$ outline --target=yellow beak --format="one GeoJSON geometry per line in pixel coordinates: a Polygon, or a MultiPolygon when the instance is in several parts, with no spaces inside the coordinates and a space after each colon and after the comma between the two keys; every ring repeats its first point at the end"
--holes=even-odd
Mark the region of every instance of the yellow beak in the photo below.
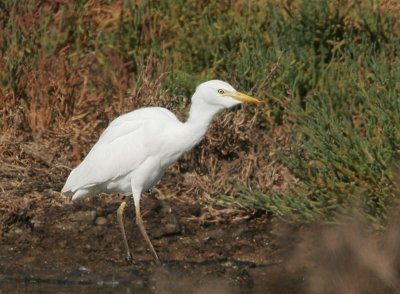
{"type": "Polygon", "coordinates": [[[252,97],[240,92],[236,92],[232,93],[228,93],[224,95],[229,96],[239,101],[247,103],[259,104],[263,102],[259,100],[253,97],[252,97]]]}

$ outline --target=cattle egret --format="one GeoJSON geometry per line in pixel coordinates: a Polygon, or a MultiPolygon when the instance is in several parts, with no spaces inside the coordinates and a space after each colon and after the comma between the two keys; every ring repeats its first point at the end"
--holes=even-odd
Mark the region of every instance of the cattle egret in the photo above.
{"type": "Polygon", "coordinates": [[[158,256],[146,232],[142,219],[140,209],[140,200],[142,192],[147,191],[157,183],[163,175],[168,166],[177,161],[180,156],[200,142],[204,136],[214,116],[224,109],[229,108],[244,102],[257,104],[262,101],[237,91],[228,83],[218,80],[212,80],[199,84],[193,96],[189,116],[186,122],[180,122],[173,113],[166,109],[158,107],[147,107],[138,109],[123,115],[111,122],[82,162],[71,172],[62,190],[65,195],[72,196],[73,201],[96,195],[103,192],[110,193],[120,193],[126,196],[132,195],[134,197],[125,197],[117,211],[117,217],[122,235],[128,261],[133,261],[129,248],[124,227],[123,214],[129,200],[133,198],[136,215],[136,221],[141,233],[148,245],[156,263],[160,263],[158,256]]]}

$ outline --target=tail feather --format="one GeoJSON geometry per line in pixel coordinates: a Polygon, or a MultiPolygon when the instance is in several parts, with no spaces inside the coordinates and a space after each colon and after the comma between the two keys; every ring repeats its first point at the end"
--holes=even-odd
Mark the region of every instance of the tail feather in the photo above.
{"type": "Polygon", "coordinates": [[[69,175],[65,184],[61,191],[61,193],[69,197],[72,197],[72,201],[83,198],[89,194],[89,192],[87,189],[83,189],[74,187],[77,179],[76,174],[76,167],[75,169],[71,171],[70,175],[69,175]]]}
{"type": "Polygon", "coordinates": [[[74,194],[73,187],[72,188],[73,184],[72,184],[74,181],[74,175],[76,171],[76,169],[73,169],[69,175],[65,184],[61,191],[64,194],[68,196],[72,196],[74,194]]]}
{"type": "Polygon", "coordinates": [[[73,194],[72,199],[73,203],[75,201],[89,197],[92,195],[87,189],[81,189],[79,190],[78,190],[73,194]]]}
{"type": "Polygon", "coordinates": [[[65,195],[71,197],[73,201],[80,199],[86,198],[92,196],[94,196],[101,192],[101,186],[97,183],[88,183],[85,176],[88,173],[87,168],[85,170],[85,165],[82,163],[72,170],[68,177],[64,186],[61,191],[65,195]]]}

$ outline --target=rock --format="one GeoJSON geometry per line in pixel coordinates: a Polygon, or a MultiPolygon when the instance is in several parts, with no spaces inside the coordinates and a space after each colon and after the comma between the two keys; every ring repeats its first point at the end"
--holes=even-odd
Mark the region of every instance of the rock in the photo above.
{"type": "Polygon", "coordinates": [[[170,204],[164,201],[161,201],[161,208],[160,213],[163,215],[168,215],[172,213],[172,209],[170,205],[168,205],[170,204]]]}
{"type": "Polygon", "coordinates": [[[167,235],[175,234],[180,232],[180,227],[175,215],[175,214],[172,213],[167,215],[165,225],[165,231],[167,235]]]}
{"type": "Polygon", "coordinates": [[[20,228],[15,228],[14,230],[14,234],[21,235],[25,232],[20,228]]]}
{"type": "Polygon", "coordinates": [[[53,226],[57,229],[60,230],[67,230],[67,231],[71,230],[75,230],[79,227],[76,223],[65,221],[61,223],[57,223],[53,226]]]}
{"type": "Polygon", "coordinates": [[[83,223],[91,224],[95,221],[96,217],[96,211],[79,211],[74,213],[70,216],[70,220],[83,223]]]}
{"type": "Polygon", "coordinates": [[[233,238],[235,238],[237,240],[244,236],[244,235],[246,232],[247,231],[243,228],[238,228],[233,232],[231,233],[233,234],[231,234],[233,238]]]}
{"type": "Polygon", "coordinates": [[[33,226],[34,229],[39,229],[43,227],[43,222],[37,218],[36,217],[32,219],[30,220],[32,221],[30,221],[33,226]]]}
{"type": "Polygon", "coordinates": [[[91,272],[91,269],[88,268],[83,266],[80,266],[78,269],[80,272],[87,273],[87,274],[91,272]]]}
{"type": "Polygon", "coordinates": [[[178,222],[174,213],[170,213],[165,216],[161,221],[162,225],[158,227],[158,229],[153,230],[151,233],[153,238],[160,238],[164,236],[167,236],[180,233],[180,226],[178,222]]]}
{"type": "Polygon", "coordinates": [[[216,228],[208,233],[208,238],[213,240],[220,241],[226,236],[227,232],[221,228],[216,228]]]}
{"type": "Polygon", "coordinates": [[[175,224],[169,223],[168,222],[165,226],[165,235],[171,235],[179,232],[180,230],[179,231],[179,226],[175,224]]]}
{"type": "Polygon", "coordinates": [[[95,222],[97,226],[98,225],[103,226],[103,225],[107,225],[108,223],[108,219],[104,217],[97,217],[95,222]]]}
{"type": "Polygon", "coordinates": [[[200,217],[202,213],[202,208],[200,204],[196,203],[197,204],[194,204],[190,206],[189,206],[188,210],[191,215],[198,217],[200,217]]]}
{"type": "Polygon", "coordinates": [[[67,246],[67,241],[66,240],[62,240],[58,242],[58,247],[61,248],[66,248],[67,246]]]}

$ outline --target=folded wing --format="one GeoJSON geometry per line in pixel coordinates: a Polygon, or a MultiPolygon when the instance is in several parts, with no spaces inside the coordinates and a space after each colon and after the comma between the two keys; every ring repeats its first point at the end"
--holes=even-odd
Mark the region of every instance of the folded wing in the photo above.
{"type": "Polygon", "coordinates": [[[159,138],[162,137],[163,127],[172,120],[177,121],[176,117],[171,113],[161,108],[144,108],[124,115],[113,121],[100,137],[98,142],[95,144],[86,157],[70,174],[62,190],[65,195],[72,195],[79,190],[86,190],[98,185],[112,180],[129,173],[134,170],[149,156],[155,151],[154,146],[159,138]]]}

